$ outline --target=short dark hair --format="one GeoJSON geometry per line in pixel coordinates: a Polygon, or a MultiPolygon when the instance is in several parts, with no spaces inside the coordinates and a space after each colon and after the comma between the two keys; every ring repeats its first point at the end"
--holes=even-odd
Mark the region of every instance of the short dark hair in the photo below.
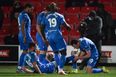
{"type": "Polygon", "coordinates": [[[57,4],[54,2],[52,2],[45,8],[49,11],[54,12],[58,10],[57,4]]]}
{"type": "Polygon", "coordinates": [[[91,10],[93,11],[90,11],[89,16],[94,17],[97,15],[95,10],[91,10]]]}
{"type": "Polygon", "coordinates": [[[78,29],[80,33],[81,37],[84,37],[86,33],[85,33],[87,29],[87,23],[83,21],[84,22],[81,22],[78,28],[78,29]]]}
{"type": "Polygon", "coordinates": [[[98,6],[98,8],[100,8],[104,9],[104,5],[101,3],[99,3],[98,6]]]}
{"type": "Polygon", "coordinates": [[[24,7],[24,9],[28,8],[32,8],[34,6],[30,3],[26,3],[24,7]]]}
{"type": "Polygon", "coordinates": [[[76,44],[80,41],[75,39],[74,39],[71,41],[71,45],[76,44]]]}
{"type": "Polygon", "coordinates": [[[35,47],[35,43],[29,43],[29,48],[35,47]]]}

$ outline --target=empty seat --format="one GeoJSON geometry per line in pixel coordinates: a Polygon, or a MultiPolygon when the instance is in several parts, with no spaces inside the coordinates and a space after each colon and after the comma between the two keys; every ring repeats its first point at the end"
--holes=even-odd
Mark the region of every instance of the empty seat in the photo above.
{"type": "Polygon", "coordinates": [[[76,39],[78,39],[80,37],[80,33],[76,30],[72,29],[69,34],[69,42],[71,42],[71,40],[76,39]]]}
{"type": "Polygon", "coordinates": [[[42,6],[42,4],[38,2],[39,3],[36,3],[34,10],[36,14],[39,12],[44,11],[42,10],[46,7],[42,6]]]}
{"type": "Polygon", "coordinates": [[[111,13],[116,13],[116,7],[109,6],[105,6],[105,10],[111,13]]]}
{"type": "Polygon", "coordinates": [[[86,13],[84,14],[88,13],[92,10],[96,10],[96,7],[82,7],[81,9],[81,13],[86,13]]]}
{"type": "Polygon", "coordinates": [[[112,19],[116,20],[116,14],[112,14],[112,19]]]}
{"type": "Polygon", "coordinates": [[[56,0],[58,4],[59,3],[65,3],[65,0],[56,0]]]}
{"type": "Polygon", "coordinates": [[[66,13],[69,14],[76,14],[80,13],[80,7],[69,7],[68,9],[67,7],[66,13]]]}
{"type": "Polygon", "coordinates": [[[99,0],[100,3],[110,3],[114,0],[99,0]]]}
{"type": "Polygon", "coordinates": [[[59,8],[58,12],[62,14],[65,14],[66,10],[65,5],[63,4],[58,4],[58,8],[59,8]]]}
{"type": "Polygon", "coordinates": [[[73,24],[78,24],[79,22],[78,15],[66,15],[65,17],[67,22],[71,25],[71,24],[75,25],[73,24]]]}

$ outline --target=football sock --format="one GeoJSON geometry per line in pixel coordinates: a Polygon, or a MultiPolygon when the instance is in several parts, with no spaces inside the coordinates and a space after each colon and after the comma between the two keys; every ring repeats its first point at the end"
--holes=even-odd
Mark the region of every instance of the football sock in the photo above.
{"type": "Polygon", "coordinates": [[[58,66],[59,66],[59,63],[60,59],[59,54],[55,54],[54,58],[58,66]]]}
{"type": "Polygon", "coordinates": [[[74,60],[74,56],[70,56],[66,58],[66,61],[67,63],[74,60]]]}
{"type": "Polygon", "coordinates": [[[92,71],[92,73],[99,73],[104,71],[100,68],[93,68],[92,71]]]}
{"type": "Polygon", "coordinates": [[[24,58],[26,54],[24,53],[22,53],[20,57],[20,59],[18,65],[18,66],[22,66],[24,61],[24,58]]]}
{"type": "Polygon", "coordinates": [[[75,69],[77,69],[77,63],[75,62],[72,63],[72,68],[75,69]]]}
{"type": "Polygon", "coordinates": [[[71,56],[66,58],[66,63],[70,63],[68,62],[72,61],[72,67],[73,69],[77,69],[77,64],[74,60],[74,56],[71,56]]]}
{"type": "Polygon", "coordinates": [[[66,61],[66,56],[65,55],[61,55],[60,60],[60,66],[59,64],[60,68],[63,68],[66,61]]]}

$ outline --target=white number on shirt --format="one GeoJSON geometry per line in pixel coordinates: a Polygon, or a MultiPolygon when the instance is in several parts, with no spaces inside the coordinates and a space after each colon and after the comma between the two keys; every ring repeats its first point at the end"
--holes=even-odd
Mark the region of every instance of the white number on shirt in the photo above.
{"type": "Polygon", "coordinates": [[[55,27],[57,23],[57,20],[54,18],[50,18],[48,19],[50,26],[51,27],[55,27]]]}

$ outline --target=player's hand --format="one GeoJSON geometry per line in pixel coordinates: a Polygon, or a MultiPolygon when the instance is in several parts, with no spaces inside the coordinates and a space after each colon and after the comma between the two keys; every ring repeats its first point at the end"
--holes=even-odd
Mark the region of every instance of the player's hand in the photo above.
{"type": "Polygon", "coordinates": [[[78,60],[78,56],[75,56],[74,61],[77,61],[78,60]]]}

